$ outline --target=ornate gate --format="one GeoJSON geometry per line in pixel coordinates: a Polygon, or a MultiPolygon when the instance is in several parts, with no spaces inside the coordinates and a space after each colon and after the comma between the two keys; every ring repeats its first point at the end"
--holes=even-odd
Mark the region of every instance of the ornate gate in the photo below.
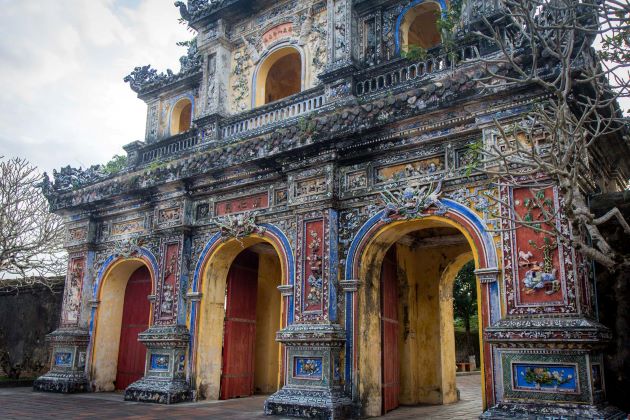
{"type": "Polygon", "coordinates": [[[132,383],[143,377],[145,370],[146,349],[144,345],[138,341],[138,334],[146,330],[149,326],[150,312],[150,305],[147,298],[151,293],[151,277],[148,268],[144,266],[135,271],[129,278],[125,291],[119,347],[116,381],[116,389],[124,390],[132,383]]]}

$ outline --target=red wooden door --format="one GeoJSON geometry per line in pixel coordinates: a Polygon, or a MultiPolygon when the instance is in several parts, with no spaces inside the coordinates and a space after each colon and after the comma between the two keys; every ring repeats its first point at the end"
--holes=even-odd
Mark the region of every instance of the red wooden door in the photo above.
{"type": "Polygon", "coordinates": [[[256,328],[256,312],[258,273],[258,255],[252,252],[244,251],[234,261],[229,271],[227,281],[226,314],[224,325],[223,364],[221,377],[220,398],[225,399],[250,396],[254,391],[254,371],[256,328]]]}
{"type": "Polygon", "coordinates": [[[143,266],[135,271],[129,279],[125,291],[119,349],[116,382],[116,389],[123,390],[131,384],[144,376],[145,367],[146,349],[144,345],[138,341],[138,334],[148,329],[150,314],[150,304],[147,297],[151,294],[151,278],[148,268],[143,266]]]}
{"type": "Polygon", "coordinates": [[[382,370],[382,395],[383,413],[386,413],[398,407],[399,403],[398,399],[400,387],[399,376],[398,333],[399,329],[398,318],[398,298],[397,275],[396,245],[393,245],[388,251],[382,263],[381,276],[381,308],[382,370]]]}

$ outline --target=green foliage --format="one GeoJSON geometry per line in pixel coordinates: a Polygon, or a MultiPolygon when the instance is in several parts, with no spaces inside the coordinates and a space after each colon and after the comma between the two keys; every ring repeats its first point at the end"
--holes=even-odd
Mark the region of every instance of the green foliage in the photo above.
{"type": "Polygon", "coordinates": [[[314,122],[311,118],[301,117],[298,121],[298,126],[299,130],[305,134],[307,136],[311,136],[315,134],[315,130],[316,126],[314,122]]]}
{"type": "Polygon", "coordinates": [[[427,49],[421,47],[417,45],[412,44],[405,47],[401,52],[402,57],[406,58],[411,61],[423,61],[427,59],[428,53],[427,49]]]}
{"type": "Polygon", "coordinates": [[[467,154],[470,156],[470,160],[465,167],[465,175],[470,176],[474,170],[478,168],[481,163],[483,147],[483,141],[479,140],[470,144],[468,148],[467,154]]]}
{"type": "Polygon", "coordinates": [[[456,60],[457,56],[455,51],[456,43],[456,37],[457,27],[460,25],[463,2],[463,0],[453,0],[448,2],[447,9],[442,12],[436,22],[438,30],[442,33],[442,44],[443,48],[448,54],[452,61],[456,60]]]}
{"type": "Polygon", "coordinates": [[[112,159],[103,166],[104,171],[108,174],[111,175],[121,172],[127,165],[127,156],[115,155],[112,159]]]}
{"type": "Polygon", "coordinates": [[[453,303],[454,315],[456,319],[460,319],[464,326],[466,331],[470,331],[473,317],[477,317],[477,291],[474,261],[470,261],[462,267],[455,279],[453,290],[453,303]]]}
{"type": "Polygon", "coordinates": [[[175,42],[177,46],[189,48],[190,47],[196,42],[196,37],[190,40],[184,41],[175,42]]]}
{"type": "Polygon", "coordinates": [[[165,167],[166,165],[166,163],[158,161],[152,161],[147,167],[148,170],[152,172],[165,167]]]}

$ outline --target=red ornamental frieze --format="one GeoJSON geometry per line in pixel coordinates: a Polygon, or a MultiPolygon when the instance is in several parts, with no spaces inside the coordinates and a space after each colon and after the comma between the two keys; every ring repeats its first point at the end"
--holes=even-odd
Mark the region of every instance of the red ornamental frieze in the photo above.
{"type": "Polygon", "coordinates": [[[179,283],[179,273],[180,245],[179,241],[166,244],[164,252],[164,258],[162,266],[162,281],[158,293],[156,312],[158,315],[156,324],[168,324],[176,317],[177,309],[177,294],[179,283]]]}
{"type": "Polygon", "coordinates": [[[560,205],[556,189],[550,187],[543,189],[518,188],[514,189],[502,187],[500,196],[509,198],[514,210],[505,206],[501,208],[502,216],[504,271],[507,305],[509,314],[554,313],[571,313],[576,311],[575,302],[575,272],[573,252],[562,245],[553,232],[555,228],[564,231],[569,228],[558,219],[551,221],[552,225],[546,225],[544,214],[555,214],[560,205]],[[534,223],[534,228],[515,222],[520,219],[534,223]]]}
{"type": "Polygon", "coordinates": [[[215,215],[220,216],[248,211],[269,208],[269,197],[267,192],[262,193],[245,197],[222,201],[215,203],[215,215]]]}
{"type": "Polygon", "coordinates": [[[65,326],[77,325],[79,320],[81,307],[81,297],[83,285],[83,280],[85,272],[85,262],[86,260],[84,255],[79,255],[75,257],[71,257],[69,261],[64,294],[62,318],[62,324],[65,326]]]}

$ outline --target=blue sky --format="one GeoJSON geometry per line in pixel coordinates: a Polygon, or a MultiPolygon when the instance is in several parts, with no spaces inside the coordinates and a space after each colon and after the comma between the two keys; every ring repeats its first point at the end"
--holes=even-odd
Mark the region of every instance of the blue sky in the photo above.
{"type": "Polygon", "coordinates": [[[0,0],[0,156],[26,158],[46,172],[65,165],[82,166],[106,162],[115,154],[123,154],[121,146],[144,137],[146,107],[122,80],[135,66],[149,64],[161,71],[167,68],[179,69],[178,58],[186,52],[174,43],[194,37],[185,26],[178,23],[179,13],[170,0],[0,0]]]}

